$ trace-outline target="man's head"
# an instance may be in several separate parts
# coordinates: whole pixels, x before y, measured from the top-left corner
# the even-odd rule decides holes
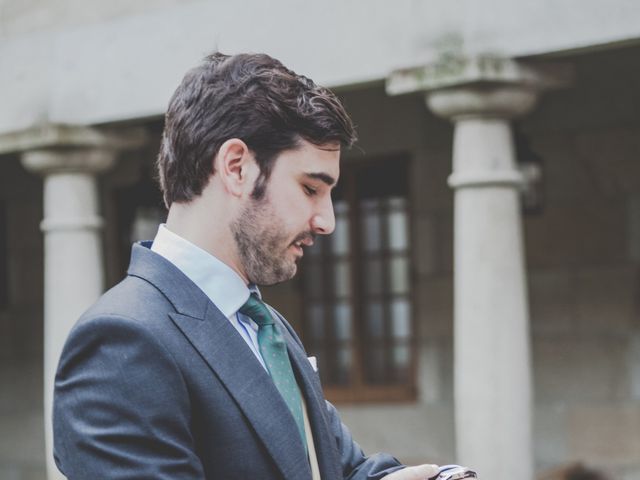
[[[201,65],[189,71],[172,97],[166,115],[162,142],[157,164],[164,200],[167,208],[174,202],[188,202],[200,194],[214,171],[214,158],[225,141],[235,137],[242,140],[253,153],[260,169],[260,177],[255,185],[254,196],[257,200],[263,195],[274,161],[281,152],[299,147],[301,139],[318,146],[333,144],[349,147],[357,138],[350,119],[340,102],[328,89],[316,85],[313,81],[286,68],[277,60],[265,54],[242,54],[231,56],[215,53],[205,58]]]
[[[302,255],[302,246],[312,244],[314,235],[331,233],[334,227],[331,190],[338,178],[340,147],[351,145],[355,140],[354,128],[341,103],[330,91],[287,69],[278,61],[266,55],[229,55],[215,54],[206,58],[203,64],[188,73],[170,101],[158,164],[159,175],[166,205],[170,208],[168,224],[198,245],[224,261],[250,282],[266,285],[292,278],[296,271],[296,262]]]

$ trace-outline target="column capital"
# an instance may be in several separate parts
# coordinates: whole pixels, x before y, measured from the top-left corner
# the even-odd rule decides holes
[[[569,65],[556,63],[530,63],[488,54],[468,55],[460,53],[453,55],[445,55],[439,60],[421,67],[398,70],[388,77],[386,86],[387,94],[396,95],[419,92],[424,94],[427,104],[432,111],[438,115],[455,121],[461,118],[482,116],[487,117],[512,118],[527,113],[535,104],[541,91],[568,86],[572,82],[573,71]]]
[[[26,129],[12,132],[0,133],[0,154],[26,152],[24,151],[64,148],[68,149],[77,148],[99,148],[117,150],[125,150],[140,147],[146,143],[147,137],[144,129],[139,127],[100,127],[102,128],[74,125],[45,123]]]
[[[77,173],[98,174],[107,170],[114,166],[116,161],[117,150],[102,148],[80,147],[82,148],[58,148],[29,150],[22,153],[21,161],[23,166],[29,171],[41,175],[47,175],[55,173]]]
[[[131,128],[121,129],[52,124],[47,123],[29,129],[0,134],[0,153],[22,153],[22,163],[27,169],[36,173],[46,174],[59,171],[97,173],[110,167],[115,161],[116,156],[119,151],[137,148],[146,143],[146,134],[143,128]]]
[[[426,103],[430,110],[437,115],[446,119],[456,121],[461,119],[479,117],[487,117],[509,119],[524,115],[533,109],[538,99],[538,91],[528,86],[520,85],[502,84],[504,85],[493,85],[488,88],[482,85],[467,85],[439,90],[434,90],[426,93],[425,98]]]

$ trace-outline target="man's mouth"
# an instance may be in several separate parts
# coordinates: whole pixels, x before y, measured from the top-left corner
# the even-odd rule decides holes
[[[305,236],[294,241],[291,245],[295,249],[297,253],[301,256],[303,255],[303,247],[309,247],[313,245],[314,241],[313,236],[305,235]]]

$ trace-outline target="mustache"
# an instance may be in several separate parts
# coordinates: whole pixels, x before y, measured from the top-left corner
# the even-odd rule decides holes
[[[307,231],[300,234],[296,236],[290,245],[292,245],[298,242],[309,240],[315,241],[317,235],[311,231]]]

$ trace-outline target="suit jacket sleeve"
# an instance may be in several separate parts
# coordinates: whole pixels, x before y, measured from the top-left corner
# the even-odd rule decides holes
[[[390,455],[385,453],[378,453],[368,456],[366,456],[361,448],[353,439],[349,430],[341,421],[337,411],[333,405],[327,401],[326,403],[330,421],[331,427],[336,439],[336,443],[341,459],[341,463],[344,480],[378,480],[391,473],[405,467],[397,459]]]
[[[108,478],[113,479],[138,478],[203,480],[204,476],[202,465],[194,452],[190,426],[188,395],[184,381],[172,356],[144,326],[134,320],[113,316],[102,316],[81,321],[72,331],[63,351],[56,378],[53,413],[54,433],[54,454],[58,467],[70,479]]]

